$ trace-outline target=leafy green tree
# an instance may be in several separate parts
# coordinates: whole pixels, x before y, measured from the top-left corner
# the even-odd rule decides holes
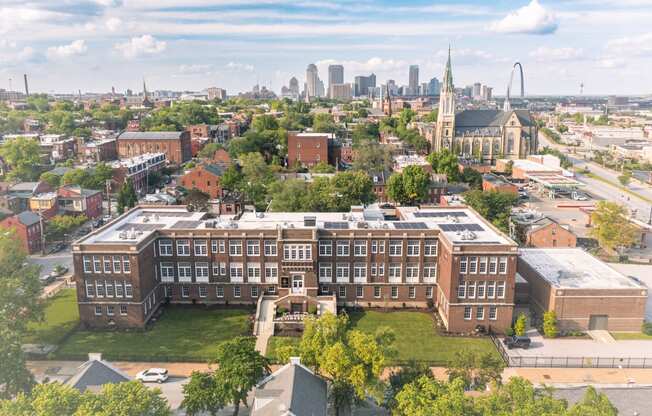
[[[369,173],[376,173],[387,172],[391,169],[392,163],[392,154],[385,146],[381,146],[377,141],[365,140],[360,140],[354,146],[355,157],[354,157],[352,165],[352,170],[362,171]]]
[[[254,131],[261,132],[268,130],[276,130],[279,128],[279,124],[276,118],[272,115],[266,115],[262,114],[264,115],[259,115],[255,116],[252,122],[252,128]]]
[[[87,394],[78,410],[79,414],[86,415],[109,416],[139,416],[143,415],[154,416],[171,416],[172,413],[167,402],[159,388],[150,389],[138,381],[132,381],[115,384],[105,384],[99,394],[91,395]]]
[[[328,164],[327,162],[322,161],[310,168],[310,172],[315,173],[335,173],[336,170],[334,166]]]
[[[383,407],[390,410],[394,409],[397,405],[396,400],[396,395],[402,390],[404,386],[415,381],[423,376],[428,377],[433,377],[432,371],[428,365],[410,359],[407,364],[400,367],[390,373],[384,395]]]
[[[591,215],[591,221],[594,227],[589,231],[590,235],[598,240],[600,247],[609,252],[614,252],[619,249],[631,246],[636,240],[636,228],[626,219],[627,211],[624,206],[612,201],[597,201],[596,208]]]
[[[543,326],[544,336],[550,338],[555,338],[558,334],[557,319],[555,311],[546,311],[543,315]]]
[[[190,378],[189,382],[182,387],[184,398],[181,405],[189,416],[200,415],[206,412],[213,416],[217,415],[217,412],[222,409],[227,405],[221,396],[215,379],[212,373],[193,371]]]
[[[0,387],[0,399],[7,399],[15,396],[20,392],[29,391],[34,381],[32,376],[25,366],[25,357],[21,347],[23,337],[27,330],[28,322],[42,319],[42,306],[39,300],[41,289],[38,277],[39,267],[27,262],[27,256],[21,246],[15,243],[16,239],[14,232],[10,231],[0,234],[0,291]]]
[[[505,365],[503,361],[495,355],[488,352],[480,353],[468,350],[461,350],[456,352],[453,358],[449,363],[447,367],[447,372],[450,381],[457,379],[461,379],[464,383],[465,388],[473,388],[477,390],[484,390],[489,383],[500,384],[502,380],[502,375]]]
[[[626,186],[631,182],[631,178],[632,176],[631,172],[627,171],[626,171],[617,177],[621,185]]]
[[[198,157],[211,159],[214,155],[217,150],[223,149],[222,145],[218,143],[209,143],[204,146],[204,148],[198,153]]]
[[[428,197],[430,185],[430,176],[421,166],[415,165],[411,165],[404,168],[402,172],[392,174],[388,182],[387,190],[390,198],[395,201],[403,205],[412,205],[419,202],[425,201]]]
[[[514,324],[514,329],[515,335],[520,336],[524,336],[526,332],[527,328],[527,317],[524,313],[520,313],[517,318],[515,323]]]
[[[84,215],[75,216],[71,215],[56,215],[48,220],[46,228],[46,233],[48,240],[57,240],[62,238],[66,234],[79,227],[89,219]]]
[[[510,192],[493,191],[484,192],[480,190],[472,190],[464,193],[463,195],[466,203],[474,209],[487,220],[491,222],[502,231],[507,232],[509,228],[509,219],[512,207],[516,206],[518,199],[516,195]]]
[[[270,186],[269,193],[271,199],[270,210],[274,212],[296,212],[309,211],[305,208],[308,206],[308,185],[305,181],[298,179],[291,179],[284,181],[279,181],[275,182]]]
[[[618,416],[618,409],[613,405],[604,393],[600,393],[592,386],[588,386],[584,396],[581,401],[572,406],[567,413],[568,416]]]
[[[325,113],[319,113],[314,116],[312,129],[316,132],[327,133],[333,133],[338,130],[337,126],[334,121],[332,115]]]
[[[60,186],[62,177],[53,173],[49,172],[43,172],[40,177],[39,180],[45,182],[49,185],[54,189],[56,189]]]
[[[39,112],[47,112],[50,108],[47,94],[31,94],[26,100],[28,105],[30,108]]]
[[[437,121],[438,115],[438,109],[433,109],[432,111],[425,116],[424,121],[433,123]]]
[[[478,189],[478,190],[482,188],[482,174],[474,169],[467,166],[463,170],[459,178],[461,182],[468,184],[471,189]]]
[[[220,184],[223,189],[231,190],[232,191],[239,190],[242,188],[244,177],[237,167],[233,165],[227,168],[220,179]]]
[[[418,379],[408,384],[397,394],[396,399],[397,404],[393,414],[399,416],[425,416],[436,415],[441,416],[476,415],[473,399],[464,393],[464,384],[462,380],[458,379],[448,383],[441,382],[431,377],[423,376]]]
[[[39,177],[39,173],[37,166],[41,164],[40,153],[40,147],[37,140],[24,137],[19,137],[6,141],[0,148],[0,155],[10,168],[10,172],[7,176],[11,180],[28,181],[32,181]]]
[[[117,210],[119,214],[125,213],[125,209],[129,209],[135,207],[138,202],[138,198],[131,178],[128,178],[118,191],[117,202]]]
[[[427,161],[431,164],[434,172],[440,174],[446,174],[449,182],[456,182],[459,178],[459,164],[458,157],[448,149],[443,149],[438,152],[433,152],[426,157]]]
[[[475,402],[476,413],[470,413],[485,416],[509,416],[513,415],[522,416],[547,416],[566,415],[567,402],[561,399],[557,399],[552,396],[552,389],[546,388],[539,388],[535,389],[529,381],[519,377],[512,377],[508,382],[492,392],[491,394],[477,398]]]

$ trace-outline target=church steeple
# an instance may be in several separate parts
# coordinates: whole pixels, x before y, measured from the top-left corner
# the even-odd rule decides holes
[[[455,109],[455,97],[452,72],[451,57],[451,50],[449,45],[447,62],[446,63],[440,95],[439,112],[440,115],[454,115]]]
[[[454,88],[453,84],[453,80],[451,64],[451,50],[449,44],[448,53],[448,57],[443,78],[442,89],[441,93],[449,92],[453,92]]]

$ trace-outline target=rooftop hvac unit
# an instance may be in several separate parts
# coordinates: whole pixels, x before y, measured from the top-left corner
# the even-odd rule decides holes
[[[304,226],[308,227],[312,227],[316,226],[316,216],[304,216]]]
[[[357,223],[357,228],[363,229],[367,229],[369,228],[369,224],[368,223],[364,221],[361,221]]]
[[[119,233],[119,238],[122,239],[127,239],[128,236],[126,231],[122,231],[120,232]]]
[[[206,221],[205,223],[205,227],[208,228],[215,228],[216,224],[215,225],[215,221]]]

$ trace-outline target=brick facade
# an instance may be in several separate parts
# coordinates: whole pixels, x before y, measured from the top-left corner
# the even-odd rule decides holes
[[[166,155],[166,159],[172,163],[177,164],[181,164],[191,159],[191,144],[190,133],[186,131],[180,132],[133,132],[127,131],[118,136],[118,154],[120,158],[131,158],[148,153],[155,153],[162,152]]]
[[[197,189],[209,195],[211,199],[215,199],[221,197],[222,193],[222,189],[220,185],[220,178],[222,174],[222,168],[217,165],[207,164],[209,165],[199,165],[183,175],[179,180],[179,184],[188,190]]]
[[[300,165],[306,167],[311,167],[321,162],[329,163],[329,134],[307,133],[288,132],[288,166]]]

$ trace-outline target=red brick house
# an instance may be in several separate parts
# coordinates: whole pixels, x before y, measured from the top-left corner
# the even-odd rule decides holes
[[[225,170],[221,167],[214,164],[199,165],[180,178],[180,185],[189,190],[195,188],[209,195],[211,199],[215,199],[221,197],[222,191],[220,184],[220,178]]]
[[[233,165],[233,162],[230,156],[226,150],[222,149],[218,149],[214,154],[212,160],[214,165],[215,164],[219,166],[220,166],[224,169],[226,169]]]
[[[329,141],[333,141],[333,135],[328,133],[310,133],[288,132],[288,166],[292,167],[298,164],[305,167],[311,167],[321,162],[330,163],[333,158],[329,153]]]
[[[530,222],[520,222],[515,221],[515,236],[517,240],[526,247],[547,248],[561,247],[568,248],[576,247],[577,241],[577,237],[568,227],[563,225],[548,217],[544,217]]]
[[[58,196],[58,202],[59,210],[62,214],[79,215],[84,215],[88,218],[96,218],[102,216],[102,192],[95,190],[85,189],[75,185],[61,186],[57,192]]]
[[[42,231],[38,214],[28,211],[24,211],[24,212],[7,218],[0,222],[0,227],[6,229],[14,229],[23,247],[27,253],[32,254],[38,252],[41,248]]]

